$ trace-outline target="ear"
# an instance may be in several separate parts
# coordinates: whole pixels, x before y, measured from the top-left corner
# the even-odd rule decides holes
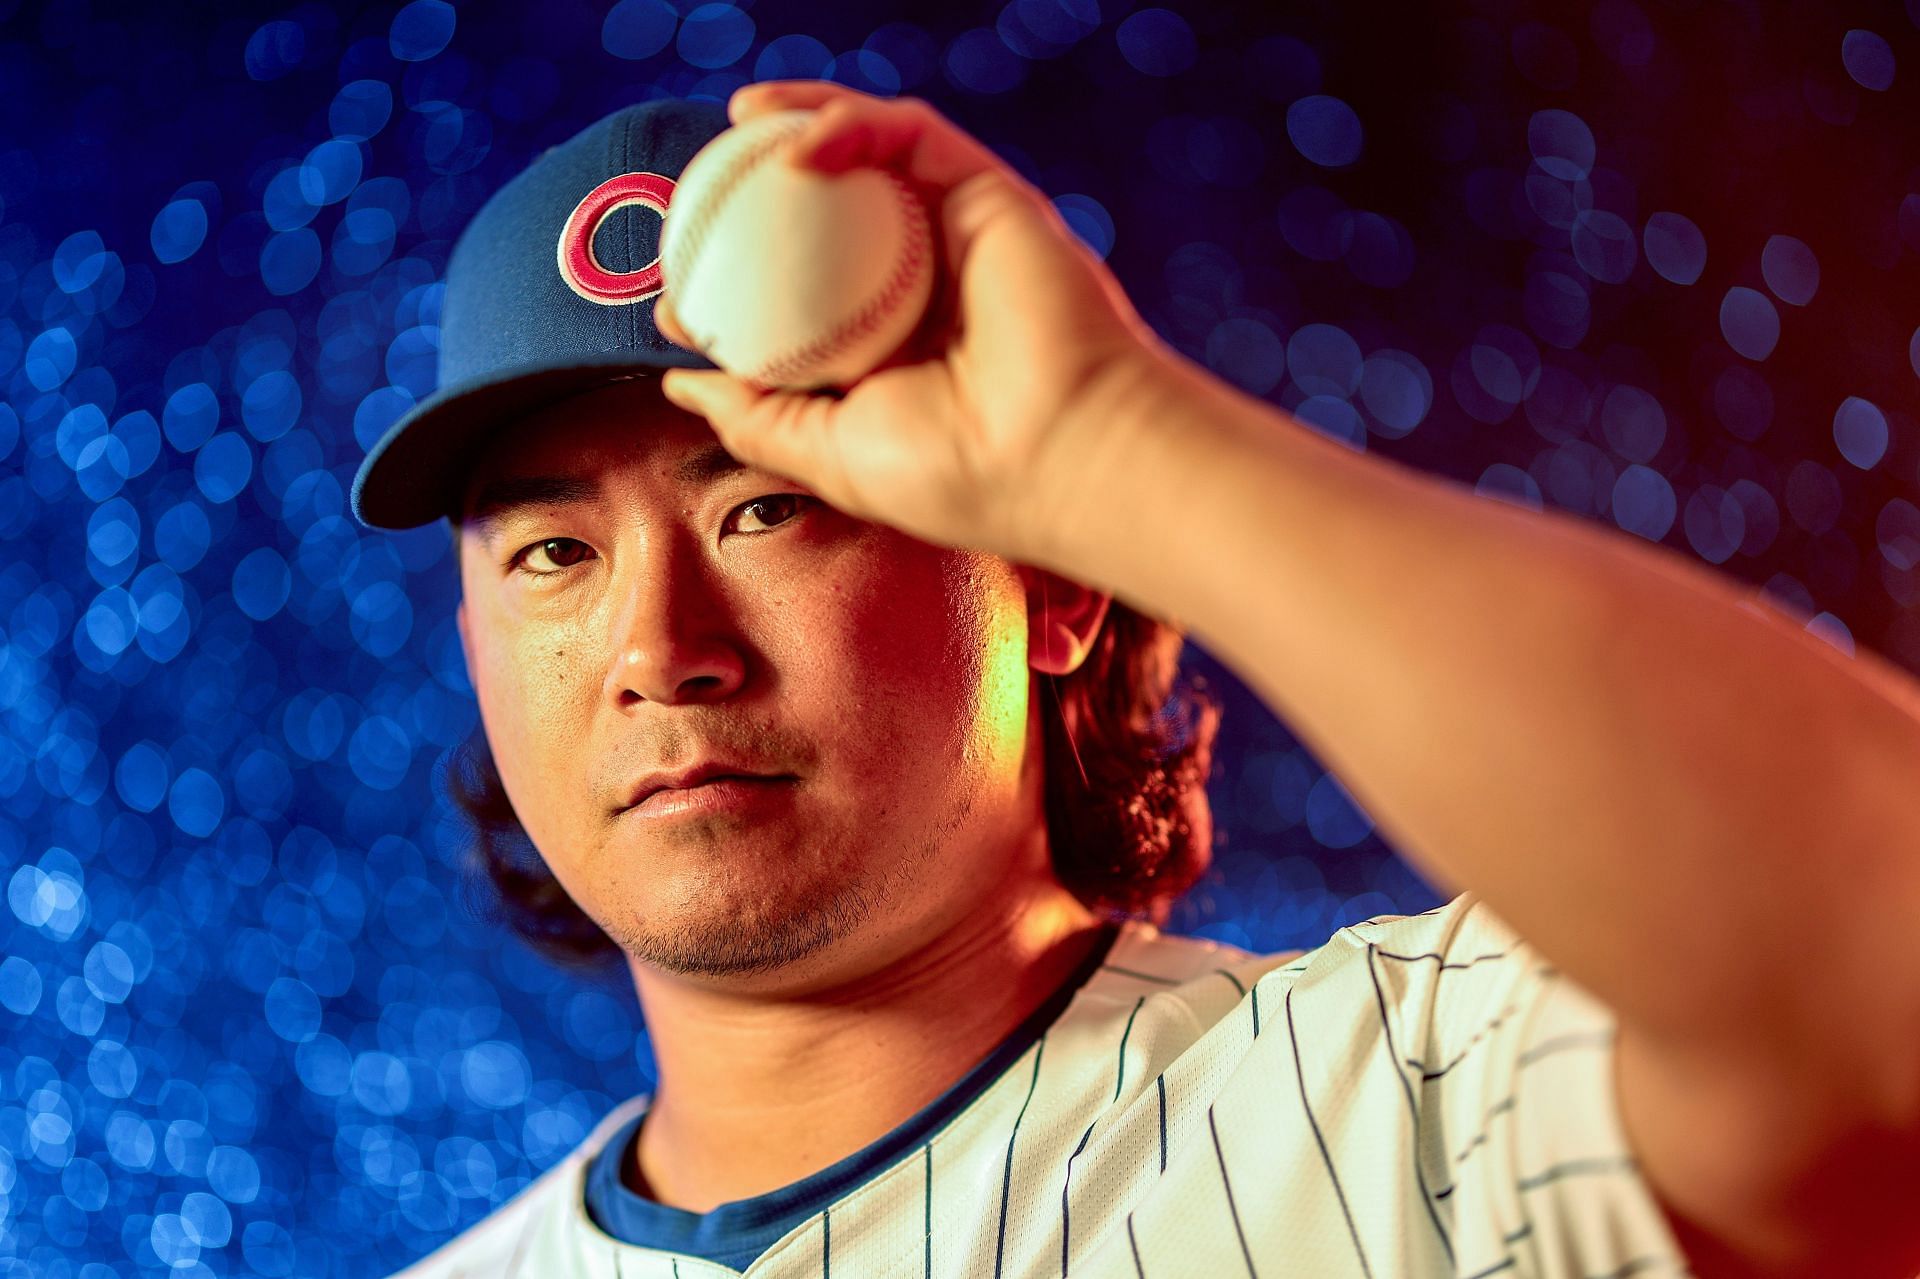
[[[1018,565],[1026,589],[1029,637],[1029,666],[1045,674],[1069,675],[1083,663],[1109,610],[1111,596],[1064,577],[1030,565]]]

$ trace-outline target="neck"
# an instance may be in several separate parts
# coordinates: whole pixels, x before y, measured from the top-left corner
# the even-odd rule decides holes
[[[661,1204],[697,1212],[787,1186],[871,1144],[941,1095],[1065,983],[1101,940],[1101,922],[1048,875],[1022,884],[860,974],[808,989],[804,995],[739,995],[678,981],[633,965],[660,1078],[640,1132],[637,1163],[622,1170],[627,1183]]]

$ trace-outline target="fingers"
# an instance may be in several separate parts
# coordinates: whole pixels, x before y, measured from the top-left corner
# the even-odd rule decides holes
[[[705,417],[717,427],[722,420],[732,422],[744,415],[762,396],[751,387],[723,372],[703,371],[669,368],[662,374],[661,389],[666,398],[681,408]],[[735,454],[743,461],[754,460]]]
[[[827,172],[839,172],[856,166],[891,169],[941,193],[986,169],[1004,170],[1009,178],[1024,186],[1023,180],[984,145],[946,119],[926,101],[916,98],[881,98],[839,84],[817,81],[765,81],[737,89],[728,103],[730,118],[737,122],[773,111],[800,109],[815,110],[817,117],[795,142],[790,155],[793,163]]]
[[[832,100],[847,97],[872,97],[847,86],[824,80],[773,80],[744,85],[732,94],[727,105],[730,122],[737,124],[754,117],[772,112],[797,109],[815,109]]]
[[[836,499],[831,480],[823,484],[822,469],[835,398],[795,392],[763,392],[723,372],[680,369],[667,369],[662,378],[662,391],[673,404],[707,419],[723,446],[739,461],[777,473],[813,489],[831,503]]]

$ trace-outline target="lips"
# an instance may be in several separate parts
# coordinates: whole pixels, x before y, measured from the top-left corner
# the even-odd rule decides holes
[[[653,821],[696,817],[745,816],[789,794],[793,779],[761,776],[750,777],[717,775],[698,785],[684,788],[661,787],[629,811],[633,816]]]
[[[635,807],[657,792],[669,789],[690,789],[721,778],[734,778],[749,781],[767,781],[792,778],[791,774],[766,772],[749,766],[715,761],[709,761],[675,773],[659,772],[644,776],[628,795],[625,808]]]

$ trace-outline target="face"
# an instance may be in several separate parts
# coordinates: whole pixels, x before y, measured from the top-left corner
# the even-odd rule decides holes
[[[1045,867],[1039,708],[1030,698],[1033,667],[1072,669],[1097,628],[1108,600],[1056,577],[977,552],[942,548],[840,513],[791,480],[732,462],[705,421],[668,405],[650,378],[571,397],[513,426],[474,463],[465,491],[458,623],[491,752],[519,820],[565,889],[638,963],[700,979],[772,973],[835,954],[882,956],[963,916],[1011,879]],[[651,770],[680,771],[713,756],[785,780],[751,784],[731,806],[652,815],[631,804],[640,778]],[[1030,626],[1045,590],[1048,622],[1032,645]]]

